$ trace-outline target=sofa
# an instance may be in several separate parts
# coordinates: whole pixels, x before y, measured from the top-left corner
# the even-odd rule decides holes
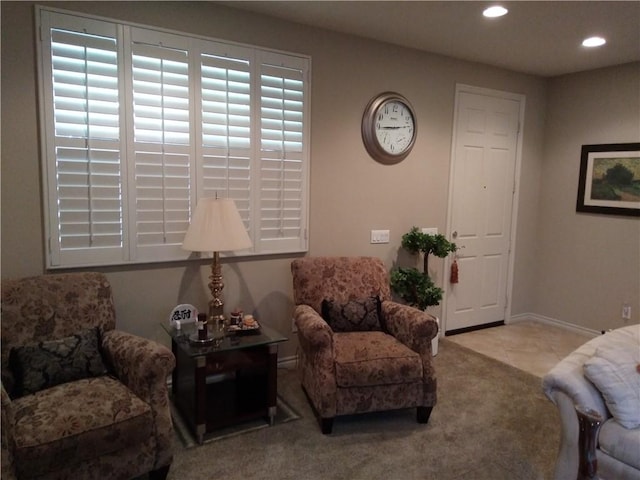
[[[417,423],[427,423],[437,399],[437,382],[432,360],[432,339],[437,335],[438,327],[434,317],[418,309],[392,301],[388,273],[381,259],[372,257],[306,257],[292,261],[292,271],[295,309],[294,316],[300,346],[298,362],[302,386],[317,417],[323,434],[331,434],[335,417],[376,411],[407,408],[416,408]]]
[[[610,331],[590,340],[563,359],[544,376],[542,384],[544,393],[558,408],[561,424],[561,440],[555,470],[555,480],[575,479],[579,470],[585,468],[579,465],[580,455],[580,431],[576,406],[589,411],[602,419],[597,438],[593,443],[596,447],[597,474],[601,480],[640,480],[640,325],[634,325]],[[584,427],[582,435],[586,434]]]
[[[175,365],[175,358],[169,349],[155,342],[116,329],[115,311],[111,286],[102,273],[84,272],[2,280],[2,332],[2,479],[93,479],[126,480],[149,474],[148,479],[166,478],[172,460],[174,435],[169,405],[167,379]]]

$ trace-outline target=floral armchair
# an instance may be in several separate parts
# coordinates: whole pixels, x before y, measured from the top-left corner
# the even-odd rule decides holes
[[[299,366],[302,386],[318,419],[322,433],[331,434],[334,417],[344,415],[375,411],[416,407],[418,423],[427,423],[432,409],[436,402],[436,377],[432,362],[432,340],[438,332],[435,318],[425,312],[391,301],[388,274],[382,260],[370,257],[307,257],[294,260],[291,264],[295,305],[294,316],[300,345]]]
[[[2,281],[1,303],[2,315],[2,478],[37,479],[130,479],[149,473],[149,478],[166,478],[172,459],[173,432],[166,381],[175,365],[175,358],[169,349],[154,342],[115,329],[115,312],[111,288],[105,276],[98,272],[49,275]]]

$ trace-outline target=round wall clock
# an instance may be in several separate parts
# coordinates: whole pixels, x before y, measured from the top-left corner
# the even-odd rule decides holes
[[[365,109],[362,121],[362,135],[364,144],[369,154],[377,161],[387,164],[393,164],[401,161],[409,154],[414,145],[417,132],[417,123],[414,111],[408,100],[401,95],[393,92],[385,92],[373,98]]]

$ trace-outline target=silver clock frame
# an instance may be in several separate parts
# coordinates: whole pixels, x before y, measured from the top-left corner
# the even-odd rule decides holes
[[[368,153],[375,160],[381,163],[389,165],[398,163],[407,157],[413,148],[417,135],[418,125],[414,109],[408,100],[403,96],[394,92],[384,92],[371,99],[364,111],[361,129],[363,142]],[[403,103],[410,112],[413,119],[413,134],[410,142],[404,150],[397,154],[391,154],[382,148],[376,136],[375,125],[378,112],[384,105],[391,101],[397,101]]]

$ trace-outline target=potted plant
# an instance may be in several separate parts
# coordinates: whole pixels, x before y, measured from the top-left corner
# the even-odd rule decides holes
[[[434,284],[433,280],[429,277],[428,264],[429,254],[442,258],[457,250],[456,244],[447,240],[442,234],[426,234],[414,226],[409,232],[403,235],[401,244],[404,249],[413,255],[423,254],[423,271],[413,267],[400,267],[392,271],[390,277],[391,288],[401,298],[410,305],[424,310],[429,306],[439,305],[443,295],[443,290]]]

